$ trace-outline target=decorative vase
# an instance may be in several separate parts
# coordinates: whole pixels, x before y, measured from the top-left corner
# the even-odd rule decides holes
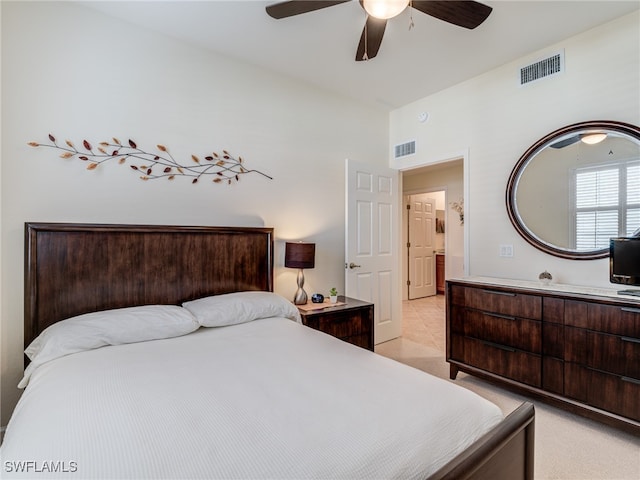
[[[552,282],[553,278],[551,274],[547,271],[545,269],[545,271],[539,274],[539,281],[544,285],[548,285]]]

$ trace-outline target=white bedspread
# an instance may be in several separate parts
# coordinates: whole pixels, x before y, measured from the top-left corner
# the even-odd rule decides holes
[[[9,423],[1,453],[1,478],[174,478],[277,479],[332,478],[355,479],[423,478],[435,471],[503,418],[497,406],[458,386],[282,318],[269,318],[228,327],[203,328],[183,337],[114,346],[73,354],[46,363],[35,371]]]

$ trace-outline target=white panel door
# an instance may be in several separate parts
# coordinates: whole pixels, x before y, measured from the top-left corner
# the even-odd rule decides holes
[[[436,295],[435,260],[435,200],[430,198],[425,194],[409,195],[408,252],[408,260],[409,284],[408,299],[414,299]]]
[[[368,165],[346,160],[346,212],[345,283],[347,296],[374,303],[374,336],[376,344],[398,337],[401,333],[400,284],[399,278],[398,247],[399,226],[398,219],[398,171],[386,168],[373,168]]]

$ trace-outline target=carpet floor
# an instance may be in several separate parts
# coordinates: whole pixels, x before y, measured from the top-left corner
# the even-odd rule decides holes
[[[459,373],[454,383],[473,391],[495,403],[507,414],[524,401],[531,401],[536,408],[535,479],[544,480],[640,480],[640,438],[620,430],[564,411],[523,395],[516,394],[464,373]],[[375,346],[375,352],[449,381],[449,367],[445,360],[445,309],[444,296],[437,296],[403,302],[403,332],[401,337]]]

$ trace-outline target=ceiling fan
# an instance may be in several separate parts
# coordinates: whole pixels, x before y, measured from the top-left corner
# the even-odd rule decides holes
[[[558,141],[548,146],[555,149],[560,149],[574,144],[580,141],[588,145],[594,145],[599,143],[606,139],[608,135],[605,133],[598,131],[593,132],[589,132],[577,134]]]
[[[377,54],[381,44],[388,19],[395,17],[409,7],[449,23],[469,29],[473,29],[483,23],[492,11],[491,7],[478,2],[467,0],[462,1],[450,0],[439,1],[425,0],[358,0],[367,14],[366,20],[356,53],[355,61],[365,61],[374,58]],[[280,19],[314,11],[347,2],[352,0],[325,1],[315,0],[291,0],[273,4],[266,7],[267,14],[276,19]]]

